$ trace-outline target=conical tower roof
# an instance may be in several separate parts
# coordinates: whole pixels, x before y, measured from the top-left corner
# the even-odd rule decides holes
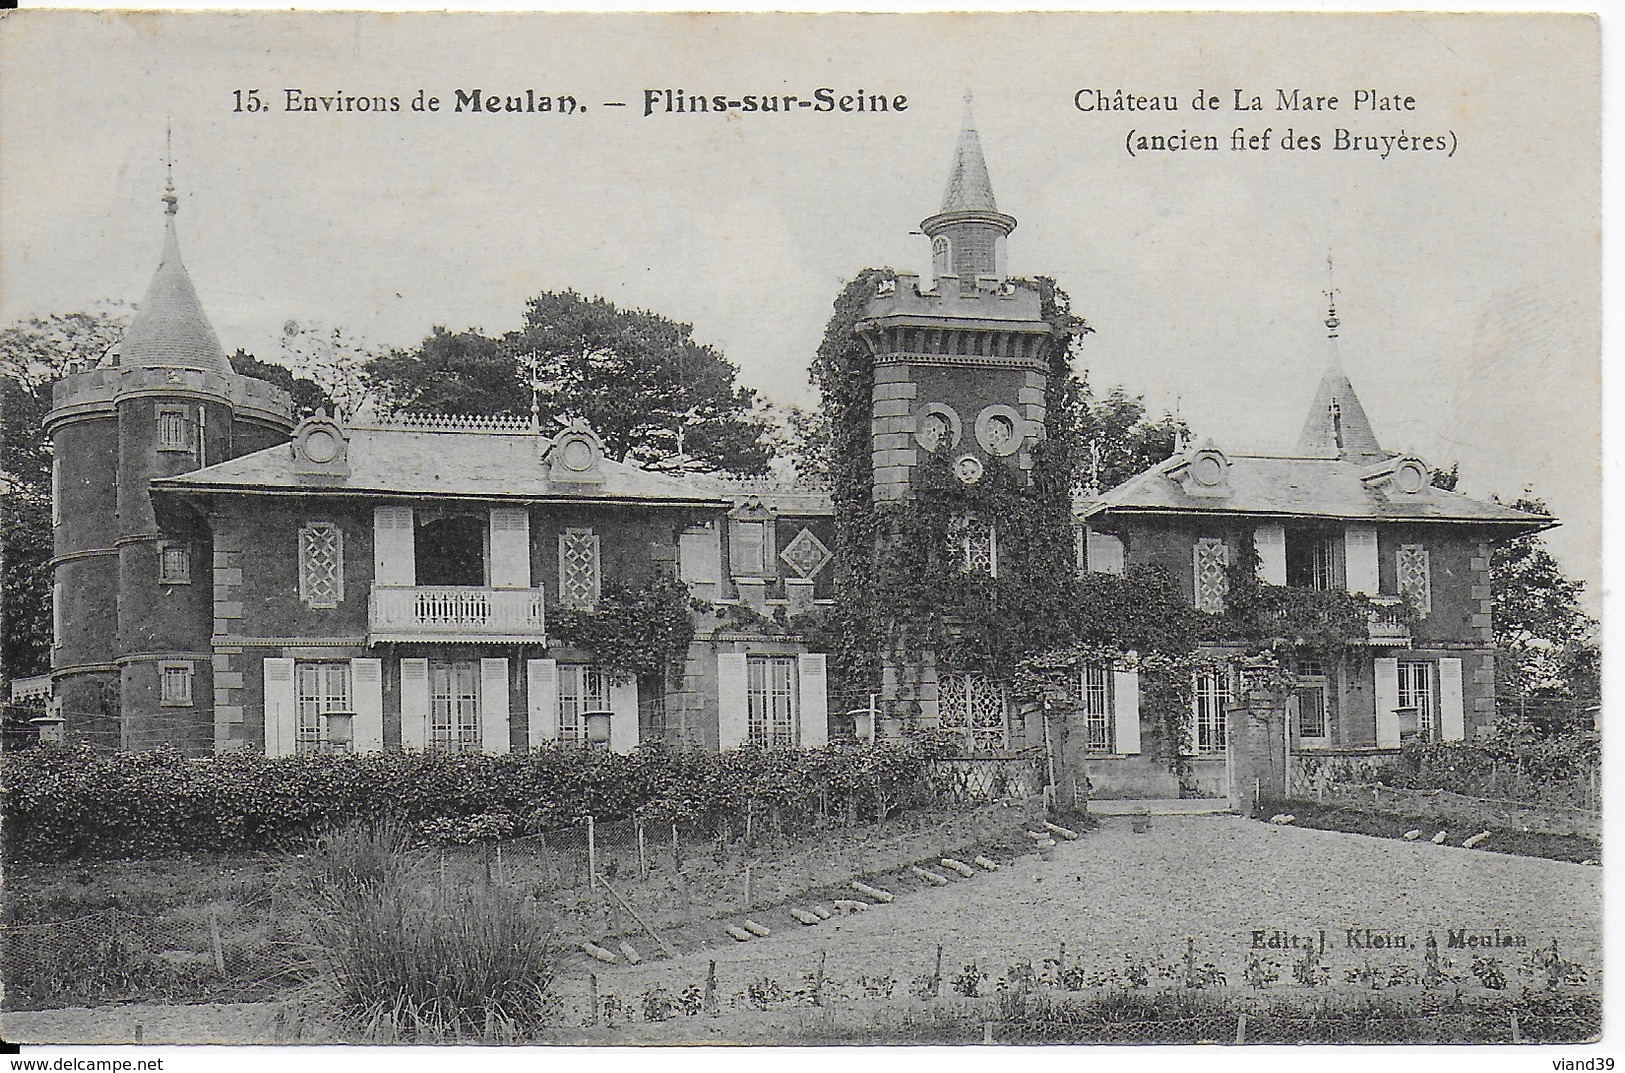
[[[940,213],[967,211],[998,212],[985,159],[968,99],[967,98],[963,126],[955,149]]]
[[[1334,457],[1357,463],[1373,463],[1389,457],[1378,441],[1367,415],[1341,362],[1337,339],[1338,320],[1334,306],[1330,309],[1326,322],[1328,329],[1328,363],[1298,442],[1296,453],[1307,456]]]
[[[117,364],[132,367],[193,369],[224,374],[233,372],[220,342],[203,309],[180,254],[175,223],[175,195],[171,186],[165,194],[166,214],[164,244],[160,262],[137,313],[124,332]]]

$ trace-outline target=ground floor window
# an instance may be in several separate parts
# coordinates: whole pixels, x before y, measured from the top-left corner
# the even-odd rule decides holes
[[[1399,660],[1397,667],[1398,701],[1401,709],[1411,709],[1415,711],[1419,736],[1426,741],[1435,741],[1439,739],[1439,728],[1432,679],[1432,663],[1427,661]]]
[[[1006,752],[1013,748],[1007,698],[1003,685],[979,674],[944,674],[939,677],[939,728],[963,738],[972,752]]]
[[[608,682],[604,673],[584,664],[559,664],[559,741],[577,743],[586,741],[586,714],[592,712],[609,711]]]
[[[796,657],[752,657],[747,659],[748,732],[750,744],[764,748],[794,747],[795,743]]]
[[[431,750],[451,752],[478,752],[480,748],[478,708],[478,664],[471,662],[431,662],[429,666],[430,676],[430,707],[429,746]]]
[[[1314,746],[1329,745],[1331,737],[1330,712],[1329,706],[1330,680],[1325,663],[1318,660],[1299,660],[1293,669],[1298,680],[1293,692],[1295,703],[1295,734],[1300,744]]]
[[[1111,712],[1109,687],[1110,676],[1107,668],[1102,665],[1090,665],[1083,668],[1080,678],[1080,699],[1087,735],[1087,748],[1093,752],[1115,752],[1114,725]]]
[[[296,700],[297,722],[295,746],[298,753],[319,751],[329,745],[324,716],[329,712],[352,712],[350,696],[350,667],[348,662],[299,662],[296,666]]]
[[[160,665],[160,704],[164,706],[191,706],[193,702],[193,665],[189,662],[167,662]]]
[[[1226,746],[1226,729],[1224,707],[1226,697],[1223,676],[1218,670],[1206,670],[1195,673],[1193,687],[1193,743],[1196,754],[1222,753]]]

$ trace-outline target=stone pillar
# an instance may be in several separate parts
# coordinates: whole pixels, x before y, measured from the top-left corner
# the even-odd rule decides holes
[[[1278,800],[1286,797],[1288,756],[1286,694],[1257,683],[1244,684],[1242,696],[1226,704],[1227,757],[1229,769],[1229,795],[1231,806],[1244,816],[1254,817],[1258,811],[1257,800]]]

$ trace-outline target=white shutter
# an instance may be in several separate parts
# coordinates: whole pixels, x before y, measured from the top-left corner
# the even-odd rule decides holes
[[[610,747],[613,752],[625,753],[634,751],[639,743],[639,695],[636,677],[628,676],[623,679],[611,679],[608,688],[608,702],[611,713]]]
[[[799,720],[799,743],[802,748],[822,748],[828,744],[827,674],[827,656],[819,652],[798,655]]]
[[[400,659],[401,687],[401,742],[403,749],[425,749],[427,744],[429,708],[429,679],[427,659],[417,658]]]
[[[350,660],[352,703],[354,712],[352,749],[357,753],[381,752],[383,747],[382,677],[381,660],[373,658],[358,658]]]
[[[1279,525],[1263,525],[1255,528],[1254,541],[1259,560],[1258,569],[1258,580],[1268,584],[1283,586],[1287,584],[1286,565],[1285,528]]]
[[[508,678],[508,660],[504,658],[482,658],[480,662],[480,731],[482,751],[488,754],[507,754],[510,750],[509,726],[510,722]]]
[[[491,586],[498,588],[531,588],[530,558],[529,512],[522,508],[493,508],[490,512],[490,570]]]
[[[264,690],[264,720],[265,754],[272,757],[296,753],[297,725],[297,704],[294,669],[295,661],[290,658],[266,658],[263,662]]]
[[[1134,755],[1141,753],[1140,730],[1139,678],[1137,670],[1114,670],[1113,675],[1113,708],[1115,741],[1114,750],[1117,754]]]
[[[411,586],[415,584],[415,558],[413,513],[410,507],[382,506],[375,508],[374,527],[374,551],[375,555],[374,580],[376,584],[391,586]]]
[[[1346,587],[1349,592],[1376,596],[1379,590],[1378,541],[1376,528],[1363,526],[1350,526],[1345,531],[1345,559]]]
[[[1124,548],[1121,539],[1114,535],[1096,532],[1090,529],[1086,537],[1086,553],[1090,572],[1121,574],[1125,573]]]
[[[1374,660],[1375,692],[1376,744],[1380,747],[1397,747],[1400,743],[1399,721],[1395,713],[1399,705],[1398,676],[1398,660],[1394,658],[1379,658]]]
[[[679,577],[685,583],[718,585],[721,570],[720,527],[714,524],[691,527],[685,530],[679,537]]]
[[[557,662],[551,659],[532,659],[527,661],[528,742],[531,748],[558,741],[559,735],[559,684]]]
[[[726,750],[744,745],[748,737],[747,657],[743,654],[719,653],[717,657],[718,677],[718,731],[719,749]]]
[[[1465,735],[1462,665],[1460,658],[1443,658],[1438,661],[1440,733],[1441,739],[1446,741],[1461,740]]]

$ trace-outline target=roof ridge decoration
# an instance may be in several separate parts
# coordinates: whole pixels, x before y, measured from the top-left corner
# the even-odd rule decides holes
[[[424,412],[401,412],[377,417],[364,425],[356,426],[386,431],[455,432],[484,432],[497,433],[530,432],[532,429],[528,418],[509,414],[448,414]]]

